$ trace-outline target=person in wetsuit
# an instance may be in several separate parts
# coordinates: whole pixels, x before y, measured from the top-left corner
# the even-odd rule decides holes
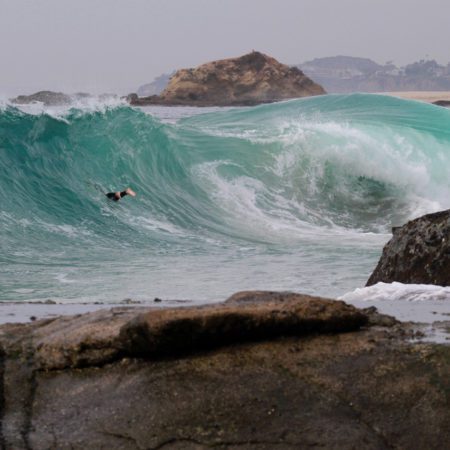
[[[114,201],[118,201],[125,196],[128,195],[135,197],[136,195],[136,193],[132,190],[129,188],[128,188],[121,192],[110,192],[105,194],[108,198]]]

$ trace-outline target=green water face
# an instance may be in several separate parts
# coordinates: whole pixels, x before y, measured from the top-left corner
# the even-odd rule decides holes
[[[354,287],[371,271],[391,228],[421,214],[449,207],[450,112],[444,108],[382,96],[357,94],[348,96],[326,96],[194,116],[169,125],[139,111],[124,106],[95,112],[72,110],[60,118],[48,114],[30,115],[9,106],[0,111],[0,225],[2,233],[0,263],[0,300],[54,297],[65,299],[106,299],[132,295],[195,295],[203,298],[205,289],[227,292],[242,288],[281,285],[329,295]],[[122,189],[130,185],[139,195],[114,204],[103,193]],[[305,280],[298,272],[310,274]]]

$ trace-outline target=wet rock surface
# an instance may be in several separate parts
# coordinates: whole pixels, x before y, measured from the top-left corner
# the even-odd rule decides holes
[[[167,86],[159,96],[139,97],[132,93],[127,97],[131,104],[141,106],[154,104],[175,105],[210,106],[245,106],[315,95],[325,94],[325,90],[305,75],[300,69],[282,64],[273,58],[259,52],[254,52],[236,58],[214,61],[202,65],[192,69],[180,69],[171,77]]]
[[[373,326],[365,326],[377,312],[373,310],[362,311],[341,302],[290,293],[262,292],[238,293],[222,304],[190,308],[153,309],[127,307],[18,325],[0,326],[0,447],[15,449],[161,449],[204,449],[213,447],[223,449],[294,449],[316,446],[328,449],[441,448],[449,439],[450,346],[409,342],[400,324],[378,319]],[[229,338],[218,339],[219,332]],[[239,331],[238,322],[246,332]]]
[[[127,355],[167,356],[185,354],[230,344],[276,338],[280,336],[301,335],[316,333],[331,333],[351,331],[359,328],[367,323],[367,317],[354,307],[342,302],[292,293],[257,292],[254,294],[246,293],[241,297],[232,297],[223,304],[194,308],[183,308],[163,309],[142,314],[125,324],[120,331],[120,344]]]
[[[444,286],[450,286],[450,210],[426,215],[411,221],[401,227],[394,227],[393,232],[393,237],[384,247],[382,255],[376,268],[365,286],[369,286],[381,281],[389,283],[394,281],[413,284],[432,284]]]

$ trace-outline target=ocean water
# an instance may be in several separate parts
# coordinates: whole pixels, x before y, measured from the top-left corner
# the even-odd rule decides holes
[[[380,290],[393,299],[392,287],[354,291],[364,286],[391,234],[391,228],[415,217],[450,207],[450,110],[423,103],[376,95],[355,94],[322,96],[248,108],[131,108],[119,102],[78,104],[63,108],[45,108],[39,105],[18,108],[4,102],[0,108],[0,301],[35,301],[119,303],[127,298],[144,302],[159,298],[210,302],[222,300],[236,291],[247,289],[289,290],[330,297],[355,295],[359,300],[379,298]],[[113,203],[103,194],[129,186],[138,194]],[[450,292],[430,290],[419,299],[436,298],[450,303]],[[418,300],[417,293],[407,289],[406,301]]]

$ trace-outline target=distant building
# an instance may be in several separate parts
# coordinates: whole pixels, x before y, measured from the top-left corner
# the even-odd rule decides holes
[[[450,90],[450,63],[445,66],[441,66],[435,60],[422,60],[403,67],[397,67],[390,61],[383,66],[367,58],[344,56],[337,56],[316,59],[297,65],[305,74],[321,85],[330,93],[373,92],[400,91],[425,90]]]

